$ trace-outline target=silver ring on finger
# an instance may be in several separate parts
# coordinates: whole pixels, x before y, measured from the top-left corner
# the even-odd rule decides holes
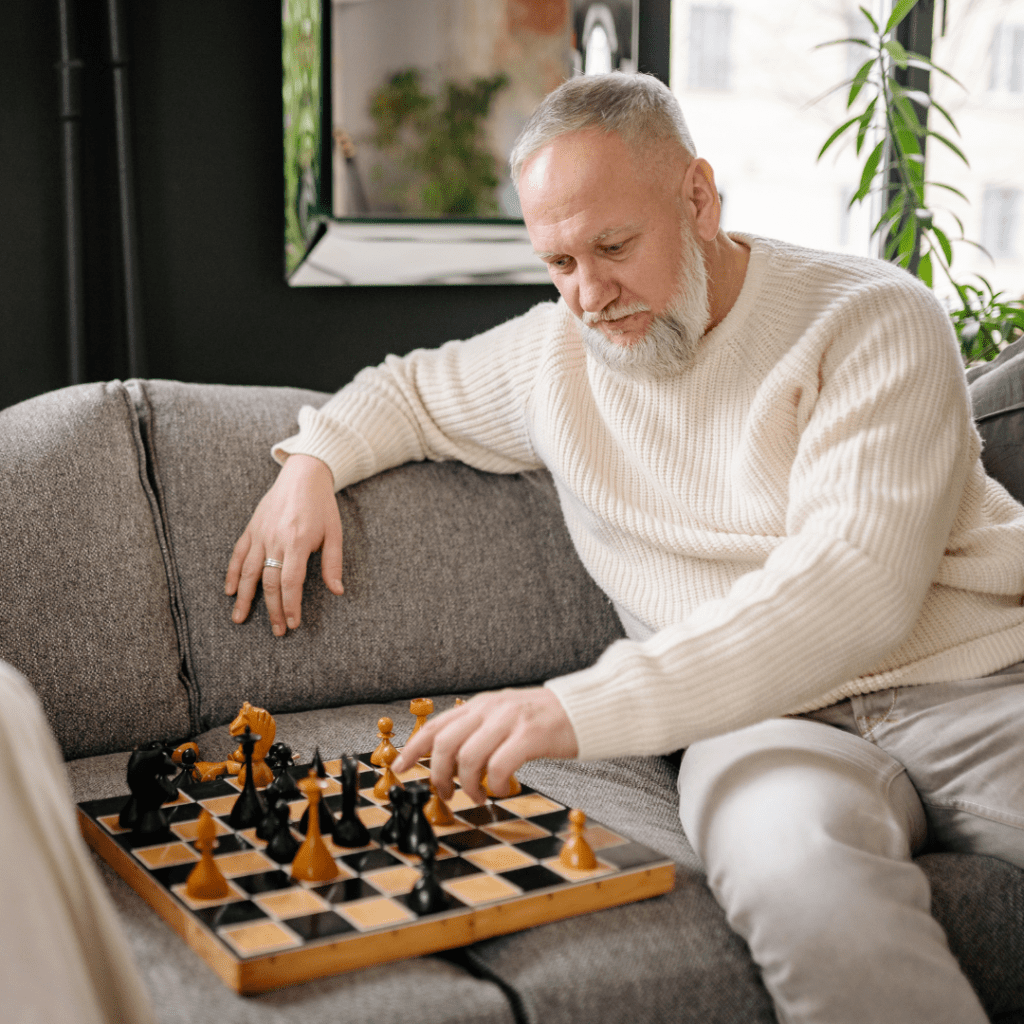
[[[272,568],[283,569],[283,562],[279,560],[271,558],[268,558],[264,560],[263,566],[267,568]]]

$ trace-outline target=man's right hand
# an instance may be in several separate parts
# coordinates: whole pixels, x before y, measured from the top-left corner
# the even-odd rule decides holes
[[[244,532],[235,545],[226,574],[225,594],[237,596],[231,618],[237,623],[246,621],[258,584],[261,580],[273,633],[278,636],[298,627],[301,621],[302,592],[309,554],[322,548],[321,566],[324,582],[331,592],[342,595],[342,527],[334,490],[333,476],[327,464],[313,456],[294,454],[287,458],[274,484],[261,500]],[[267,558],[283,562],[282,568],[264,566]]]

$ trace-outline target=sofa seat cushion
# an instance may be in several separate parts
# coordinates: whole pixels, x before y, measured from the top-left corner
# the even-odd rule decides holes
[[[187,680],[182,672],[167,562],[133,405],[123,385],[116,383],[80,385],[43,395],[0,411],[0,580],[0,656],[32,680],[65,757],[80,757],[100,751],[122,749],[161,735],[186,736],[192,727]]]
[[[229,721],[244,698],[278,713],[414,695],[423,690],[456,692],[539,680],[588,665],[623,632],[609,602],[582,568],[567,534],[550,477],[543,473],[506,477],[480,473],[458,463],[406,465],[348,488],[338,496],[344,531],[344,597],[333,596],[322,583],[318,553],[310,560],[304,594],[302,626],[282,639],[273,637],[261,596],[245,625],[231,623],[232,599],[223,594],[224,573],[234,544],[279,469],[269,455],[271,444],[292,432],[300,405],[322,403],[328,396],[294,389],[208,386],[150,381],[133,382],[185,608],[189,661],[201,694],[203,727]]]
[[[744,943],[735,936],[707,888],[699,864],[679,825],[675,768],[664,758],[628,758],[601,762],[536,761],[524,766],[517,775],[524,782],[671,857],[677,864],[676,888],[667,895],[483,941],[447,955],[388,965],[255,997],[238,997],[225,988],[121,880],[108,873],[114,895],[143,966],[161,964],[150,981],[162,1020],[306,1021],[333,1004],[336,1024],[363,1024],[365,1007],[378,997],[389,1007],[414,1005],[424,979],[451,987],[450,1004],[435,1002],[431,986],[422,1019],[452,1022],[493,1019],[472,1013],[500,1013],[496,993],[506,993],[519,1024],[620,1024],[625,1018],[652,1024],[772,1024],[773,1008]],[[918,859],[933,885],[933,912],[946,929],[953,949],[991,1014],[1024,1012],[1024,871],[990,858],[934,853]],[[413,723],[404,700],[277,716],[277,733],[304,761],[318,746],[325,758],[371,749],[376,737],[375,721],[384,714],[395,720],[397,741],[404,740]],[[123,793],[126,752],[68,764],[76,800]],[[222,726],[197,738],[203,756],[216,761],[236,746]],[[451,696],[434,699],[439,710],[452,705]],[[182,986],[173,1007],[164,1004]]]

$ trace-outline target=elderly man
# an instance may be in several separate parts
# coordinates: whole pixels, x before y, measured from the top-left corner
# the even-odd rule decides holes
[[[226,576],[237,622],[245,618],[260,580],[275,633],[298,627],[307,555],[321,547],[324,583],[342,594],[342,537],[334,491],[386,468],[414,459],[459,459],[485,471],[509,473],[546,466],[553,474],[570,534],[585,566],[614,602],[628,634],[589,668],[536,687],[481,695],[424,727],[395,765],[399,771],[432,748],[432,780],[447,795],[454,772],[473,796],[484,768],[498,790],[527,758],[662,754],[686,747],[680,771],[680,818],[732,926],[748,943],[783,1022],[981,1022],[985,1016],[930,913],[927,881],[910,857],[929,838],[942,848],[988,853],[1024,866],[1024,607],[1024,510],[982,470],[957,348],[947,318],[926,288],[883,262],[843,257],[720,229],[720,205],[712,168],[698,157],[672,93],[647,76],[572,79],[546,99],[522,133],[511,158],[529,234],[562,297],[475,338],[398,358],[363,372],[320,410],[302,409],[299,433],[274,448],[283,469],[236,546]]]

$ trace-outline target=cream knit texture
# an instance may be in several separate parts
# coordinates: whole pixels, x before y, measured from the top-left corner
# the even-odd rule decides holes
[[[957,347],[947,316],[929,291],[910,276],[879,261],[837,255],[735,233],[752,251],[741,294],[725,319],[704,337],[694,360],[680,375],[649,384],[609,372],[584,352],[578,321],[563,303],[548,303],[470,340],[396,357],[363,372],[319,410],[302,409],[299,434],[274,447],[276,459],[298,451],[321,457],[332,469],[337,489],[410,459],[460,460],[484,471],[509,473],[546,466],[554,477],[570,534],[584,565],[618,607],[629,637],[612,645],[592,667],[547,682],[562,702],[575,729],[581,758],[663,753],[763,719],[825,706],[850,695],[895,686],[982,676],[1024,658],[1024,509],[984,473]]]

